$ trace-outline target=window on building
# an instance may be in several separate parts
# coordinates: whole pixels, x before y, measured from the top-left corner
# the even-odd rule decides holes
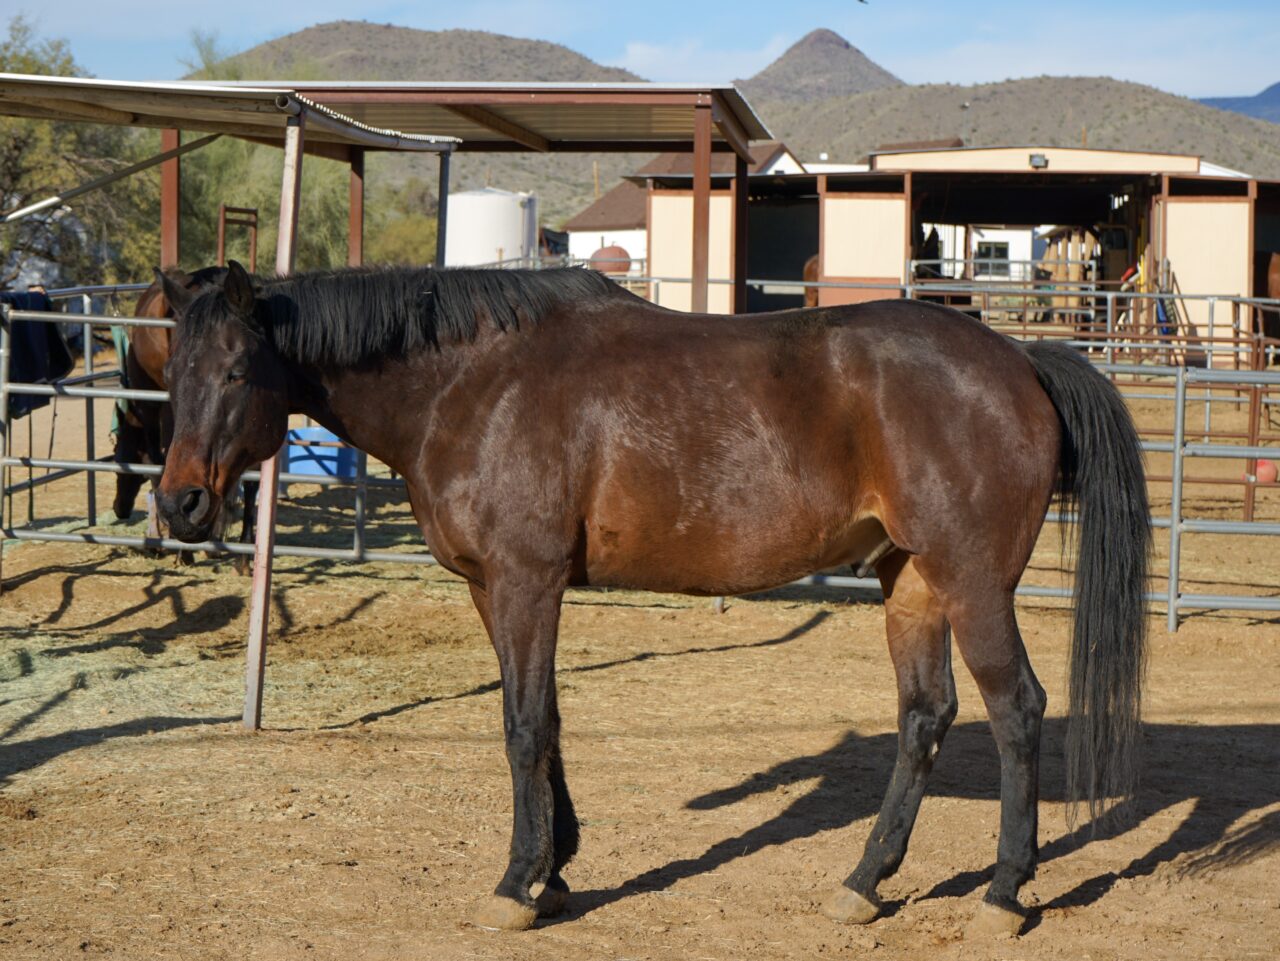
[[[1009,253],[1009,244],[1005,242],[978,242],[976,250],[975,274],[980,276],[1005,277],[1010,276]]]

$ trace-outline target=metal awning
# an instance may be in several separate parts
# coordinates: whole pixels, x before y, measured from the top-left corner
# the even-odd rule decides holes
[[[695,138],[695,107],[710,107],[713,121],[712,149],[731,149],[745,157],[748,143],[772,137],[741,93],[731,84],[594,83],[548,83],[255,81],[244,88],[288,90],[370,126],[452,135],[461,139],[460,151],[611,151],[642,152],[689,149]]]
[[[94,122],[115,125],[181,129],[225,134],[259,142],[282,143],[290,117],[306,114],[307,142],[322,152],[335,153],[357,146],[363,149],[437,152],[453,150],[458,140],[419,128],[410,132],[363,122],[327,105],[314,102],[287,85],[259,85],[183,82],[136,82],[0,73],[0,115],[55,121]]]

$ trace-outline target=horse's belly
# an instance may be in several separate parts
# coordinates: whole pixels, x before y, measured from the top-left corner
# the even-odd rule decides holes
[[[777,586],[820,570],[844,564],[858,565],[884,543],[887,534],[877,518],[869,515],[830,519],[771,515],[763,518],[710,517],[683,526],[655,519],[629,527],[587,522],[585,581],[592,585],[626,587],[668,592],[713,595],[741,594]]]

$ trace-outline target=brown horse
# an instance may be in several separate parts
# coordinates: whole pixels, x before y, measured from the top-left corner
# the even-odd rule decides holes
[[[173,423],[171,405],[156,401],[131,401],[120,415],[114,460],[120,464],[136,463],[163,466]],[[172,345],[172,329],[157,327],[134,327],[131,331],[125,362],[125,381],[131,389],[164,391],[168,388],[164,371]],[[113,511],[120,520],[131,518],[144,478],[142,474],[117,474]],[[134,312],[135,317],[158,319],[173,316],[173,310],[158,279],[141,294]],[[222,280],[228,271],[226,267],[206,267],[189,274],[172,268],[167,272],[171,281],[191,291]],[[249,483],[246,487],[241,543],[252,542],[257,483]],[[238,568],[248,564],[238,560]]]
[[[304,275],[255,287],[236,263],[223,283],[195,294],[166,280],[165,294],[180,312],[169,368],[176,429],[157,497],[175,535],[192,542],[205,537],[238,473],[281,446],[290,410],[306,413],[404,475],[416,518],[436,559],[465,579],[497,654],[515,803],[508,870],[475,919],[483,927],[523,928],[563,906],[568,890],[561,873],[578,848],[578,828],[562,765],[554,668],[561,597],[569,585],[602,585],[713,595],[750,593],[835,565],[871,563],[883,584],[890,650],[899,681],[899,754],[884,802],[859,864],[823,907],[836,920],[866,922],[877,916],[876,886],[900,865],[935,755],[957,710],[950,655],[950,631],[984,698],[1001,759],[1001,829],[996,870],[975,923],[977,931],[1016,931],[1023,922],[1016,893],[1036,869],[1039,731],[1046,702],[1019,635],[1012,598],[1055,490],[1079,504],[1079,539],[1067,746],[1069,794],[1096,815],[1134,786],[1146,617],[1142,608],[1151,532],[1139,443],[1120,395],[1080,355],[1061,345],[1019,345],[948,308],[903,300],[735,317],[683,314],[652,306],[591,271],[353,270]]]

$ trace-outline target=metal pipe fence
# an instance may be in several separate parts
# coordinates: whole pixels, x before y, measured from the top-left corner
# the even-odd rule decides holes
[[[1186,534],[1206,533],[1280,536],[1280,523],[1208,520],[1184,517],[1184,485],[1201,481],[1185,477],[1184,466],[1187,457],[1244,458],[1251,463],[1280,451],[1254,443],[1242,445],[1189,441],[1185,413],[1190,388],[1263,391],[1280,388],[1280,372],[1202,369],[1170,364],[1158,365],[1112,362],[1113,354],[1126,343],[1117,335],[1105,341],[1073,341],[1104,350],[1097,364],[1106,375],[1172,379],[1174,395],[1174,424],[1171,441],[1144,441],[1144,451],[1173,454],[1171,517],[1153,517],[1154,526],[1170,529],[1167,592],[1147,595],[1149,600],[1166,604],[1169,630],[1177,630],[1178,612],[1191,609],[1280,610],[1280,598],[1184,593],[1180,589],[1181,539]],[[10,335],[12,322],[19,320],[103,326],[172,327],[173,320],[17,311],[5,307],[0,318],[0,538],[24,541],[76,542],[167,551],[190,550],[252,555],[253,546],[218,540],[192,546],[172,539],[86,532],[66,533],[14,525],[11,500],[13,494],[39,485],[31,481],[10,484],[10,470],[16,467],[41,468],[54,472],[39,480],[46,483],[85,473],[92,493],[96,473],[158,476],[163,469],[152,465],[122,464],[95,458],[91,439],[84,459],[12,456],[8,396],[30,394],[83,398],[91,406],[95,399],[168,401],[167,392],[88,386],[119,377],[119,371],[93,371],[52,384],[14,383],[10,378]],[[279,482],[353,488],[355,505],[351,547],[347,549],[277,542],[275,554],[347,562],[434,564],[434,560],[426,550],[370,550],[367,545],[368,493],[371,488],[404,489],[403,480],[369,474],[368,457],[359,451],[354,478],[280,473]],[[819,572],[794,583],[801,586],[830,586],[879,590],[878,580]],[[1071,588],[1023,583],[1016,591],[1020,597],[1070,598]],[[858,286],[910,294],[914,285],[871,284]],[[96,507],[91,493],[88,502],[88,527],[96,527]],[[1049,522],[1070,520],[1050,513]],[[244,476],[249,480],[260,479],[253,470]]]

